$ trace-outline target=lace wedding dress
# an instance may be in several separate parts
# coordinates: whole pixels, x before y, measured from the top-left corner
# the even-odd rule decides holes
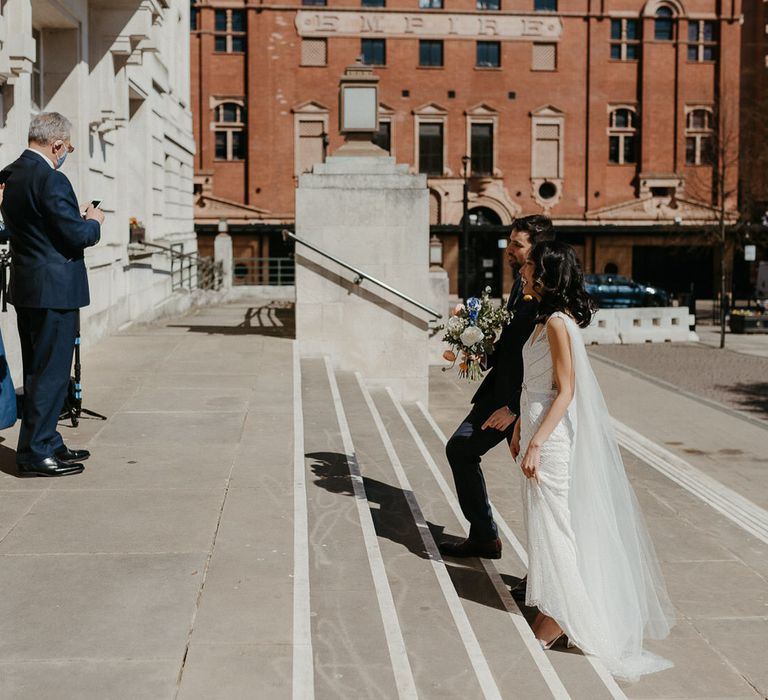
[[[626,474],[605,402],[591,367],[577,324],[565,314],[555,313],[567,323],[575,374],[575,394],[565,416],[542,446],[538,481],[524,478],[522,489],[528,539],[529,565],[526,602],[556,620],[571,641],[585,653],[599,657],[613,675],[628,680],[673,666],[670,662],[643,649],[643,638],[665,638],[674,622],[674,615],[648,531]],[[521,404],[520,460],[554,398],[552,361],[546,328],[538,328],[523,348],[524,380]]]

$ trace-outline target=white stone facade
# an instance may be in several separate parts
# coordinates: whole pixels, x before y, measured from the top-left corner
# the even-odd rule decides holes
[[[100,199],[106,215],[100,244],[87,251],[92,303],[82,314],[83,338],[91,341],[134,320],[150,318],[176,302],[180,296],[173,294],[169,259],[165,253],[143,254],[129,247],[129,219],[134,217],[146,226],[146,240],[162,245],[181,244],[184,252],[196,252],[192,191],[194,145],[190,104],[189,2],[182,0],[6,0],[0,3],[0,167],[16,159],[26,145],[30,117],[38,111],[59,111],[73,122],[72,144],[76,147],[63,168],[81,201]],[[19,383],[15,323],[11,310],[0,318],[0,327],[10,352],[15,380]]]

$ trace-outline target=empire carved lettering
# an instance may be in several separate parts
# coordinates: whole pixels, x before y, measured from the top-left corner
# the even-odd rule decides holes
[[[558,40],[562,32],[562,22],[558,17],[543,18],[512,16],[460,15],[424,13],[384,12],[351,12],[309,11],[299,10],[296,15],[295,25],[299,36],[371,36],[392,37],[416,35],[423,38],[483,38],[492,37],[499,40],[525,40],[532,37]]]

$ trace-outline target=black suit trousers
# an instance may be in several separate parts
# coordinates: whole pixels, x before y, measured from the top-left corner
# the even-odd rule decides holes
[[[457,495],[463,514],[470,524],[469,537],[479,541],[492,540],[497,537],[497,529],[493,519],[484,477],[480,464],[483,455],[504,440],[511,441],[514,427],[514,422],[505,432],[491,428],[481,429],[484,423],[498,406],[476,404],[448,441],[446,448],[446,454],[453,474]]]
[[[57,424],[67,392],[71,372],[74,348],[77,331],[79,309],[62,310],[16,307],[17,323],[21,344],[24,380],[24,391],[20,429],[16,460],[20,464],[29,464],[49,457],[65,443],[57,430]]]

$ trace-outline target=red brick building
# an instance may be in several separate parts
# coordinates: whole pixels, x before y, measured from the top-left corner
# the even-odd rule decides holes
[[[615,271],[680,292],[695,281],[699,295],[711,293],[716,260],[702,232],[712,224],[715,196],[710,160],[718,138],[720,117],[740,105],[741,0],[356,0],[290,0],[282,4],[203,0],[192,3],[193,108],[198,149],[196,173],[198,238],[204,252],[222,219],[235,239],[236,255],[264,256],[284,253],[276,230],[292,220],[297,176],[342,145],[338,129],[338,82],[345,68],[362,55],[380,77],[380,130],[376,140],[400,162],[428,175],[433,232],[441,238],[453,293],[458,290],[463,177],[469,176],[473,258],[469,265],[497,288],[507,286],[500,248],[504,228],[517,215],[543,212],[552,216],[563,236],[578,248],[587,271]],[[736,169],[727,172],[733,185],[727,208],[736,210]],[[472,160],[468,173],[461,162],[465,154]]]
[[[760,221],[768,210],[768,128],[765,124],[766,109],[768,105],[768,11],[765,3],[752,0],[744,4],[744,22],[742,30],[741,117],[741,132],[743,136],[741,147],[741,190],[743,210],[754,221]]]

